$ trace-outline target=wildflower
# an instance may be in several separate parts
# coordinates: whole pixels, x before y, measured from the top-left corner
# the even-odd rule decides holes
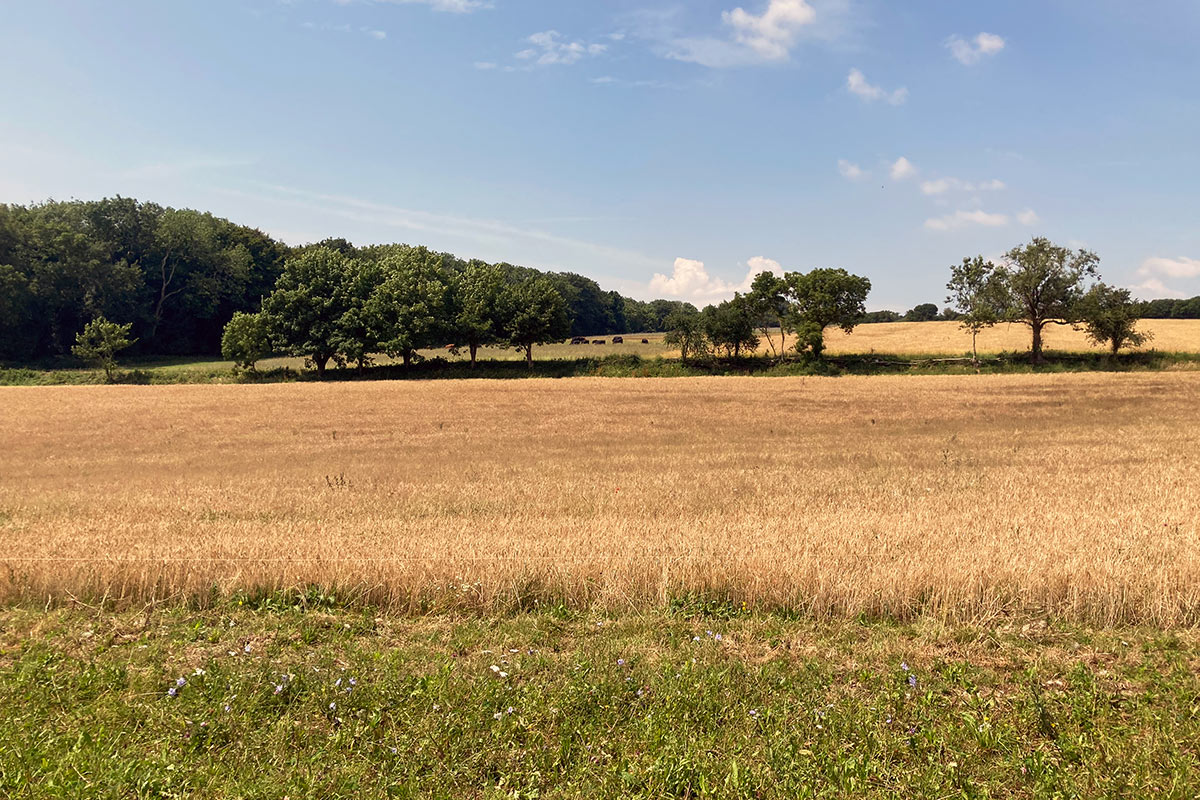
[[[182,688],[187,682],[185,678],[181,677],[175,681],[176,687]]]
[[[752,709],[749,713],[749,716],[755,719],[758,719],[759,715],[759,713],[756,709]]]
[[[494,720],[498,720],[502,719],[503,715],[501,712],[496,712],[493,716]]]
[[[249,654],[251,651],[251,644],[247,642],[244,646],[243,651],[245,654]]]
[[[698,643],[700,640],[701,639],[697,636],[694,636],[692,640],[694,643]]]
[[[499,678],[505,679],[508,677],[508,673],[504,671],[500,671],[498,674]]]
[[[168,697],[175,698],[178,694],[178,688],[173,686],[168,689],[167,693]]]
[[[277,695],[281,693],[284,688],[282,684],[276,684],[274,688],[274,694]]]
[[[227,713],[228,713],[232,710],[231,709],[230,705],[226,704],[225,704],[223,708],[223,710]]]
[[[718,633],[714,634],[714,638],[717,642],[722,641],[722,634]]]
[[[901,665],[900,666],[903,671],[908,672],[909,670],[909,666],[906,661],[902,661]]]
[[[636,695],[640,698],[644,696],[644,687],[642,687],[638,689]]]
[[[514,713],[514,707],[510,706],[506,709],[506,714],[510,715]]]
[[[197,669],[193,672],[193,676],[202,676],[205,674],[205,670],[204,670],[200,668],[195,668]]]
[[[490,670],[494,673],[499,673],[500,669],[498,665],[491,665]]]
[[[917,685],[917,679],[915,675],[909,675],[908,681],[908,685],[914,689]]]
[[[353,687],[357,685],[356,679],[352,677],[348,680],[349,686]]]
[[[618,666],[624,666],[626,661],[622,658],[618,658],[617,663]]]
[[[709,637],[713,637],[713,631],[707,629],[706,634]]]
[[[336,711],[336,703],[332,701],[329,705],[329,710],[332,711]]]

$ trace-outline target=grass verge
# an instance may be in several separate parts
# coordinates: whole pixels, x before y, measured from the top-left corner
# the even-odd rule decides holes
[[[1030,365],[1027,353],[1008,353],[982,358],[978,367],[960,355],[911,356],[878,353],[834,355],[818,361],[795,358],[777,360],[759,356],[737,359],[709,359],[686,362],[673,358],[619,354],[571,359],[542,359],[529,364],[511,360],[482,360],[476,365],[436,357],[407,366],[391,364],[361,368],[329,369],[326,381],[561,378],[576,377],[819,376],[897,374],[917,375],[1047,373],[1102,371],[1114,372],[1200,369],[1200,353],[1147,351],[1123,354],[1116,358],[1100,353],[1048,352],[1044,364]],[[118,372],[115,383],[151,385],[233,383],[274,383],[319,380],[314,372],[283,365],[255,371],[235,371],[230,365],[198,359],[193,367],[176,359],[168,363],[151,362]],[[105,373],[99,370],[42,365],[0,367],[0,385],[85,385],[106,383]]]
[[[1193,797],[1200,780],[1199,638],[1192,632],[1066,627],[1034,619],[986,628],[793,620],[675,604],[675,610],[617,619],[553,612],[505,617],[386,618],[311,592],[307,597],[279,596],[202,611],[173,608],[116,613],[79,606],[54,610],[9,607],[0,615],[0,793],[7,797],[313,797],[733,797]]]

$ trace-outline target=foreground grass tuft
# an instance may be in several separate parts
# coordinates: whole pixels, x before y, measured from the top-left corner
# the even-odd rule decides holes
[[[1192,633],[1064,628],[1037,621],[989,628],[789,621],[726,610],[712,618],[699,609],[618,619],[541,614],[503,618],[398,619],[330,606],[254,610],[234,604],[197,614],[180,608],[117,615],[84,608],[0,611],[0,793],[7,797],[895,797],[1193,797],[1200,778],[1197,756],[1200,640]]]

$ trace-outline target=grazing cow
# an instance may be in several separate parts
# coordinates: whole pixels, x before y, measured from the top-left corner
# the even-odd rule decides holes
[[[619,336],[614,336],[612,339],[612,343],[615,344],[622,344],[624,340],[623,341],[623,337]]]
[[[586,337],[578,336],[571,339],[570,342],[571,345],[579,345],[588,343],[588,339]]]
[[[594,345],[603,345],[607,343],[606,340],[601,339],[597,339],[592,341],[593,346]]]

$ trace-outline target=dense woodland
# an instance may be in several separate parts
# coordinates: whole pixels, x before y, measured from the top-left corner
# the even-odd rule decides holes
[[[641,302],[601,288],[594,280],[569,272],[546,272],[505,263],[491,264],[404,244],[357,247],[340,238],[293,248],[260,231],[205,213],[117,197],[96,201],[49,202],[30,206],[0,204],[0,359],[25,363],[78,352],[81,334],[92,320],[103,319],[120,326],[122,331],[92,330],[93,344],[103,350],[105,340],[131,343],[125,354],[212,355],[223,351],[246,364],[271,351],[308,356],[322,373],[327,362],[363,366],[380,351],[409,362],[420,349],[454,343],[471,353],[486,345],[517,346],[532,357],[532,345],[561,338],[664,330],[685,355],[719,351],[734,357],[757,347],[762,336],[775,352],[771,329],[799,334],[801,348],[820,354],[822,329],[874,322],[956,320],[976,330],[1001,318],[1027,320],[1005,271],[977,260],[956,268],[946,308],[924,302],[905,313],[864,310],[869,281],[838,269],[760,276],[751,292],[700,312],[691,304],[665,300]],[[1108,299],[1130,331],[1135,318],[1200,318],[1200,298],[1132,303],[1126,291]],[[1070,300],[1093,269],[1080,272],[1054,313],[1082,320],[1085,308]],[[1060,249],[1041,253],[1061,259],[1072,256]]]
[[[407,245],[356,247],[339,238],[294,249],[260,231],[206,213],[171,208],[119,196],[98,201],[51,202],[30,206],[0,204],[0,360],[31,361],[69,353],[79,332],[96,316],[131,325],[135,345],[127,352],[143,354],[218,354],[223,330],[236,312],[255,312],[274,289],[288,261],[320,246],[352,258],[375,263],[387,257],[431,259],[450,277],[461,275],[473,262]],[[570,335],[598,335],[636,331],[660,331],[669,313],[686,304],[665,300],[642,302],[603,290],[593,279],[567,272],[544,272],[503,263],[494,265],[513,283],[541,275],[550,281],[565,301]]]

